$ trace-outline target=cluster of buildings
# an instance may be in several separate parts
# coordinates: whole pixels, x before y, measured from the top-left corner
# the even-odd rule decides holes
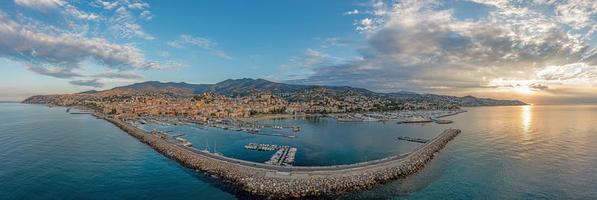
[[[42,103],[66,106],[84,106],[109,115],[116,115],[122,118],[153,117],[181,117],[201,122],[206,122],[210,119],[237,118],[245,118],[262,114],[293,114],[291,115],[318,113],[341,113],[398,110],[419,110],[433,107],[423,103],[416,105],[409,103],[398,104],[390,99],[374,96],[370,97],[353,92],[337,93],[324,89],[319,90],[309,90],[284,96],[283,94],[259,93],[237,97],[231,97],[209,92],[198,95],[175,95],[167,93],[147,93],[137,94],[133,93],[79,94],[35,96],[27,100],[33,103]]]

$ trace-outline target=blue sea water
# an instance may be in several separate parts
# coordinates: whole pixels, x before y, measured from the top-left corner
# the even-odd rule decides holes
[[[198,148],[209,148],[228,156],[261,162],[268,159],[272,152],[252,152],[241,147],[248,142],[284,144],[298,147],[297,165],[327,165],[356,162],[384,157],[393,154],[407,152],[419,144],[395,140],[397,135],[431,138],[450,126],[464,131],[444,148],[425,169],[413,176],[374,188],[369,191],[337,197],[349,199],[593,199],[597,198],[597,131],[597,106],[516,106],[468,108],[469,112],[450,117],[455,123],[447,125],[432,124],[354,123],[340,123],[324,118],[305,120],[271,120],[260,122],[266,124],[300,125],[303,129],[293,138],[259,135],[193,126],[170,126],[148,125],[143,128],[157,128],[183,134]],[[199,173],[185,168],[134,139],[111,124],[88,115],[72,115],[65,112],[65,108],[13,103],[0,103],[0,199],[232,199],[240,197],[229,187]]]

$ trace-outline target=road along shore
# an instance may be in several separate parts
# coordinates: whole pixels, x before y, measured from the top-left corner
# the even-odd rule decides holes
[[[346,165],[324,166],[276,166],[231,158],[199,150],[181,145],[172,139],[149,133],[124,122],[110,117],[98,116],[112,123],[130,135],[147,144],[157,151],[177,161],[188,168],[195,169],[219,177],[223,180],[239,187],[245,191],[253,195],[271,198],[288,198],[321,197],[339,195],[345,193],[366,190],[376,185],[413,174],[422,169],[427,162],[451,140],[458,135],[461,131],[457,129],[446,129],[441,134],[407,154],[398,155],[376,160]]]

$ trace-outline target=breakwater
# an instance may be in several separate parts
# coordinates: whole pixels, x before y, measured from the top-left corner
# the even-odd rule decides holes
[[[410,153],[393,156],[382,159],[346,165],[304,167],[306,166],[275,166],[230,158],[184,146],[179,144],[171,138],[163,137],[158,134],[151,134],[130,125],[120,120],[108,117],[102,117],[112,123],[132,136],[147,144],[159,152],[192,169],[196,169],[219,177],[223,180],[237,186],[247,192],[259,196],[277,198],[288,198],[313,197],[333,195],[338,195],[344,193],[365,190],[379,184],[412,174],[423,168],[426,163],[433,158],[434,154],[441,149],[461,131],[456,129],[448,129],[427,143],[422,145]]]

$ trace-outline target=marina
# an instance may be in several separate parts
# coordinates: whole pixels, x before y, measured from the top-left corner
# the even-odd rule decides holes
[[[335,119],[340,122],[378,122],[395,121],[399,124],[404,123],[424,123],[435,122],[439,124],[447,124],[452,122],[445,120],[440,120],[440,118],[451,116],[462,113],[467,111],[460,109],[456,109],[454,110],[432,110],[410,111],[381,112],[359,113],[337,114],[330,114],[329,116]]]
[[[335,195],[364,190],[379,184],[415,173],[424,167],[427,162],[451,140],[458,135],[461,131],[457,129],[446,129],[438,136],[407,154],[396,155],[376,160],[344,165],[324,166],[289,166],[294,160],[296,149],[286,147],[277,151],[268,164],[264,164],[227,157],[217,153],[212,153],[185,146],[158,132],[148,133],[118,119],[110,117],[104,118],[129,134],[152,147],[157,151],[171,158],[192,169],[200,170],[213,176],[221,178],[256,196],[280,198],[317,197]]]

